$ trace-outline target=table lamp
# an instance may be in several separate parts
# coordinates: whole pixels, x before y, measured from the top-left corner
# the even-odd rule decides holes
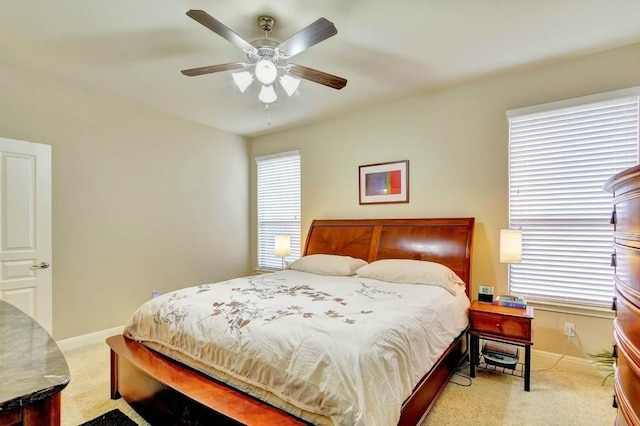
[[[505,229],[500,230],[500,263],[520,263],[522,259],[522,230]]]
[[[504,229],[500,231],[500,263],[521,263],[522,245],[522,234],[521,230]],[[493,286],[480,285],[478,293],[478,300],[481,302],[492,303],[494,290]]]
[[[290,255],[290,235],[275,235],[275,244],[274,253],[275,257],[281,257],[282,261],[282,269],[284,269],[284,258]]]

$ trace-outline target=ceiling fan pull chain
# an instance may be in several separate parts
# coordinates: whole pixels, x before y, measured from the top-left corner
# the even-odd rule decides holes
[[[271,121],[270,116],[267,116],[267,120],[266,121],[268,126],[271,125]],[[269,111],[269,104],[265,104],[265,112],[268,113]]]

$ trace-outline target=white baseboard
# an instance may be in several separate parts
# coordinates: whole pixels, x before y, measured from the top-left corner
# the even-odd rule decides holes
[[[592,364],[592,361],[588,359],[569,356],[565,356],[561,360],[562,354],[548,352],[537,350],[532,350],[532,372],[544,370],[553,366],[553,369],[565,371],[576,372],[602,377],[606,376],[606,373],[598,370],[596,366]]]
[[[57,344],[61,351],[67,351],[98,343],[104,342],[107,337],[118,334],[122,334],[124,326],[120,326],[109,329],[103,330],[57,341]]]
[[[560,354],[537,350],[532,350],[532,372],[544,370],[550,367],[558,370],[576,372],[603,377],[607,374],[599,370],[594,366],[590,360],[582,358],[567,356],[561,359],[562,355]],[[58,346],[63,352],[102,342],[107,338],[113,335],[122,334],[124,326],[120,326],[62,340],[57,342]]]

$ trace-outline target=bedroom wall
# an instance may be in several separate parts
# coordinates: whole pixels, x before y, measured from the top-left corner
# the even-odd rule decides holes
[[[472,216],[476,218],[472,272],[472,296],[480,284],[495,285],[498,292],[506,292],[507,266],[498,262],[499,230],[508,225],[508,124],[505,114],[506,110],[627,87],[640,85],[640,44],[627,47],[495,75],[406,99],[366,109],[318,124],[304,126],[253,139],[250,154],[256,156],[299,148],[302,156],[302,227],[304,233],[314,218],[439,217]],[[612,314],[609,310],[583,312],[564,307],[537,306],[534,324],[535,349],[579,357],[611,346],[612,341]],[[358,165],[405,159],[410,160],[410,204],[359,206],[358,201]],[[576,338],[569,343],[563,335],[564,321],[576,323]],[[255,204],[255,186],[250,199]],[[348,87],[339,96],[348,96]],[[251,181],[255,182],[255,164]],[[256,252],[254,240],[252,253]]]
[[[76,86],[0,66],[0,136],[52,145],[53,187],[53,334],[56,341],[123,325],[136,307],[151,297],[153,290],[165,292],[181,287],[248,274],[248,185],[247,144],[243,138],[194,123],[138,107],[122,99],[99,97]]]

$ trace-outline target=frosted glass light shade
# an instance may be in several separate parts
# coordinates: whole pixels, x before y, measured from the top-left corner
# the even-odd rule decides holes
[[[246,71],[239,72],[233,73],[232,72],[232,76],[236,85],[243,94],[245,91],[253,81],[253,76],[250,72]]]
[[[275,90],[273,86],[267,86],[263,85],[261,89],[260,93],[258,97],[260,101],[266,104],[270,104],[273,103],[277,100],[277,96],[275,92]]]
[[[284,74],[280,79],[280,83],[286,92],[288,96],[292,96],[296,91],[300,83],[300,79],[292,77],[290,75]]]
[[[522,256],[522,234],[521,230],[504,229],[500,231],[500,263],[520,263]]]
[[[275,235],[275,246],[274,253],[275,257],[286,257],[290,255],[290,235]]]
[[[273,83],[276,79],[278,74],[277,69],[274,63],[268,60],[262,59],[256,63],[255,69],[255,73],[256,77],[261,83],[265,85],[269,85]]]

